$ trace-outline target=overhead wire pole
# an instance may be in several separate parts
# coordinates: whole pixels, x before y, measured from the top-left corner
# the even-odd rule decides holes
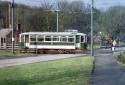
[[[12,2],[12,53],[14,53],[14,0]]]
[[[59,29],[59,5],[58,0],[57,1],[57,28],[56,30],[58,33]]]
[[[11,15],[10,17],[10,12],[11,4],[9,2],[8,7],[8,11],[9,21],[8,25],[9,23],[9,28],[11,28],[11,20],[10,22],[11,18],[10,20]]]
[[[94,54],[93,49],[93,28],[94,22],[93,15],[94,11],[93,13],[94,4],[94,0],[91,0],[91,56],[95,55]]]

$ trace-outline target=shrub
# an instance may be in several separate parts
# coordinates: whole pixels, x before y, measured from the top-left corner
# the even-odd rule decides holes
[[[117,61],[118,61],[125,64],[125,53],[120,53],[117,57]]]

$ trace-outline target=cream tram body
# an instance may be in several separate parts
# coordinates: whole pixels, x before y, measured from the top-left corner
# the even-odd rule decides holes
[[[37,49],[35,48],[40,49],[83,49],[83,44],[87,42],[87,39],[86,34],[82,33],[74,32],[24,32],[26,33],[21,33],[20,36],[20,43],[24,44],[23,45],[23,48],[34,49],[34,48]]]

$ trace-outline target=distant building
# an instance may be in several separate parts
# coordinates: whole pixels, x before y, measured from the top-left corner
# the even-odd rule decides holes
[[[7,49],[5,48],[10,48],[12,45],[12,28],[1,28],[0,31],[0,50],[2,48]],[[19,36],[14,36],[16,37],[15,40],[15,44],[19,43],[18,42],[18,38],[17,37]],[[16,35],[16,32],[15,33]]]

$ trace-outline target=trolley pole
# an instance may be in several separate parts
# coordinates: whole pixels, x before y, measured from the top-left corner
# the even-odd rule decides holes
[[[94,3],[94,0],[91,0],[91,56],[95,55],[94,54],[93,49],[93,27],[94,23],[93,16],[93,9],[94,5],[93,7]]]
[[[14,55],[14,0],[12,2],[12,52]]]

